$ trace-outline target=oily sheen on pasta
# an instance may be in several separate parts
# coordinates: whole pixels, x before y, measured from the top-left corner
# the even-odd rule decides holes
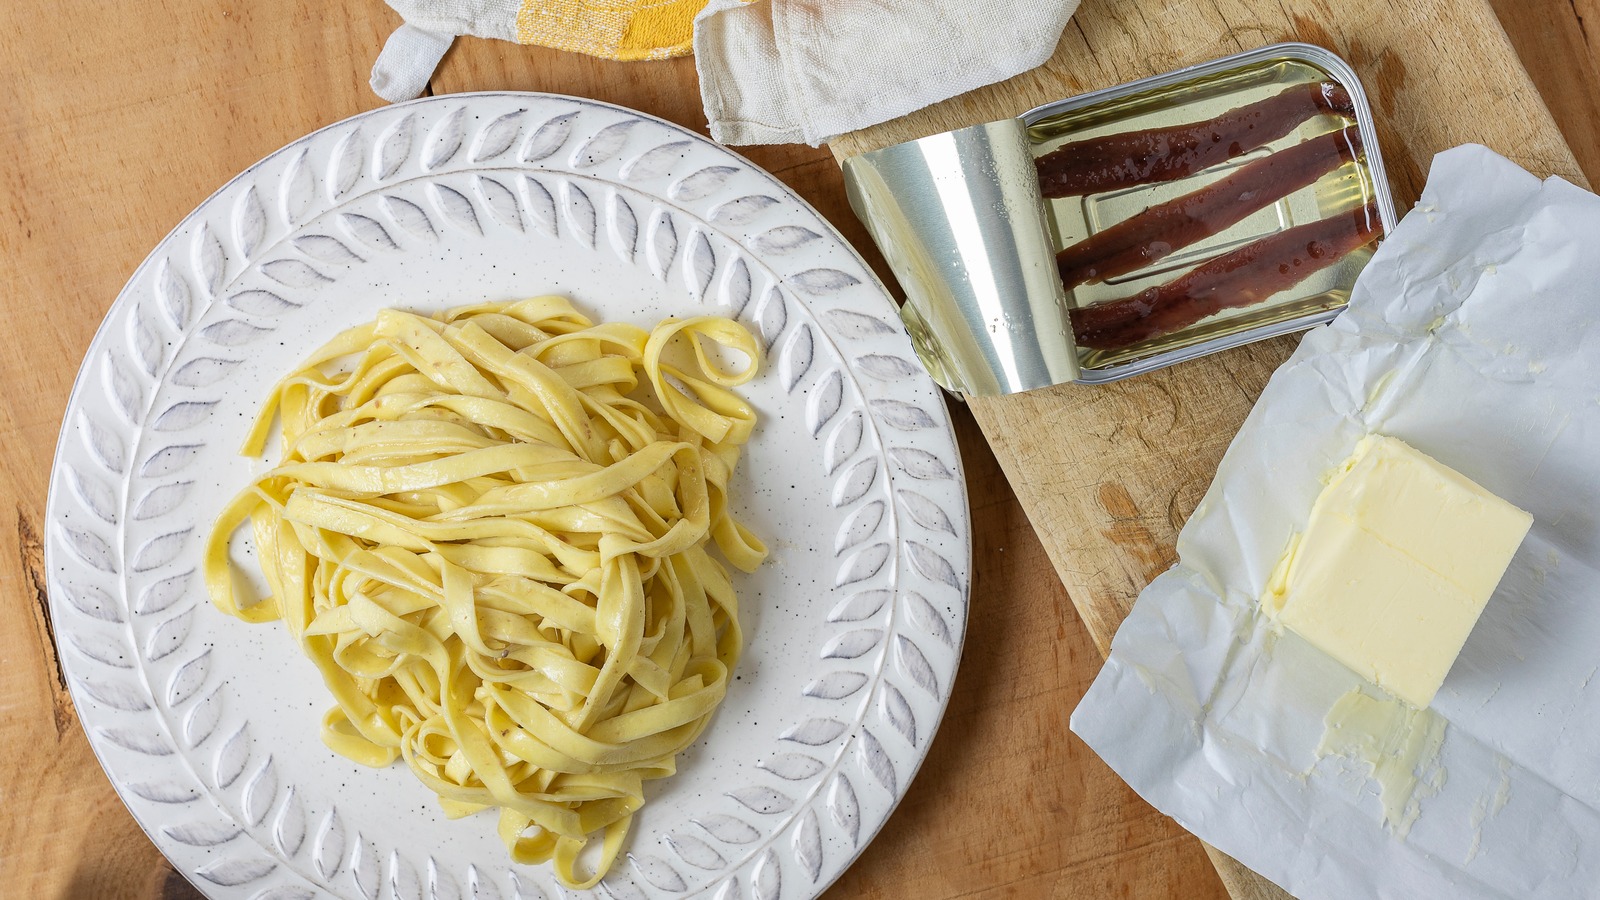
[[[723,317],[668,319],[650,332],[627,324],[593,324],[562,297],[460,307],[430,318],[392,310],[333,339],[275,388],[244,449],[259,455],[275,418],[283,423],[282,461],[229,504],[213,529],[205,559],[207,587],[219,609],[253,623],[281,618],[298,646],[316,664],[337,704],[323,717],[322,738],[331,749],[371,767],[403,760],[453,817],[497,807],[500,835],[517,862],[550,862],[568,885],[591,886],[607,871],[643,798],[643,782],[674,773],[676,755],[695,740],[722,699],[742,647],[737,602],[728,574],[707,548],[713,541],[726,561],[749,572],[765,559],[765,546],[729,514],[728,481],[757,419],[734,389],[755,373],[759,349],[747,329]],[[256,599],[236,578],[228,554],[230,535],[248,519],[268,595]],[[732,371],[717,363],[718,346],[740,352],[749,363]],[[593,840],[601,843],[593,872],[580,873],[579,853]]]

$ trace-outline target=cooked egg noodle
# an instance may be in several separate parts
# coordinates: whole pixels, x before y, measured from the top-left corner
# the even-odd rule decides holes
[[[245,453],[260,454],[275,418],[282,423],[282,461],[226,506],[209,540],[204,564],[208,588],[217,607],[250,623],[278,619],[318,669],[337,703],[323,719],[322,738],[332,750],[365,765],[384,766],[401,757],[452,817],[498,808],[500,836],[518,863],[553,861],[558,877],[575,888],[594,885],[615,859],[649,780],[674,774],[677,755],[697,738],[723,696],[742,645],[736,596],[726,571],[705,549],[709,539],[733,565],[750,572],[765,558],[765,546],[729,512],[728,484],[756,417],[733,389],[753,377],[760,349],[746,328],[720,317],[667,320],[650,333],[625,324],[592,324],[560,296],[463,307],[429,318],[392,310],[335,338],[277,386],[246,442]],[[247,519],[268,592],[257,599],[237,584],[229,557],[229,537]],[[735,370],[718,365],[719,347],[739,352],[749,363]],[[598,837],[598,864],[583,875],[579,855]]]

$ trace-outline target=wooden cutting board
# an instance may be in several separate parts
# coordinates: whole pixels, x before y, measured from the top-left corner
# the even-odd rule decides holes
[[[1486,0],[1192,0],[1162,4],[1140,0],[1085,0],[1051,60],[1037,70],[831,142],[838,159],[947,130],[1012,116],[1042,103],[1279,41],[1302,40],[1335,50],[1355,67],[1373,103],[1382,150],[1399,212],[1409,209],[1421,191],[1432,154],[1465,142],[1483,143],[1541,176],[1553,174],[1588,184]],[[1143,586],[1176,561],[1175,536],[1207,488],[1221,456],[1270,376],[1299,342],[1292,336],[1252,345],[1106,387],[1061,386],[1013,396],[972,400],[971,407],[1102,655]],[[1207,848],[1235,899],[1285,897],[1279,889],[1226,856]]]

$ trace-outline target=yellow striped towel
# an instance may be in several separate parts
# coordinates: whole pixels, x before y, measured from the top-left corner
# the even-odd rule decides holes
[[[693,21],[707,0],[386,0],[407,22],[392,35],[374,66],[371,85],[379,95],[394,102],[420,95],[440,58],[456,35],[470,35],[544,46],[624,61],[662,59],[692,52]]]

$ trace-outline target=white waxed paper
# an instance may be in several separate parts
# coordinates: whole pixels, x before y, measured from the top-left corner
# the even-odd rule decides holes
[[[1271,381],[1221,462],[1216,479],[1178,538],[1180,563],[1148,586],[1115,637],[1110,658],[1072,718],[1072,728],[1142,796],[1190,830],[1304,900],[1359,898],[1574,898],[1600,895],[1600,679],[1600,555],[1600,198],[1556,178],[1543,182],[1481,146],[1463,146],[1438,155],[1421,200],[1383,244],[1358,281],[1347,312],[1309,335]],[[1432,706],[1448,723],[1437,761],[1445,780],[1437,794],[1421,796],[1416,822],[1405,832],[1384,826],[1377,783],[1358,764],[1317,754],[1325,716],[1339,697],[1365,682],[1291,633],[1276,635],[1257,613],[1257,599],[1292,533],[1303,527],[1325,476],[1370,431],[1400,438],[1533,514],[1535,523]]]

